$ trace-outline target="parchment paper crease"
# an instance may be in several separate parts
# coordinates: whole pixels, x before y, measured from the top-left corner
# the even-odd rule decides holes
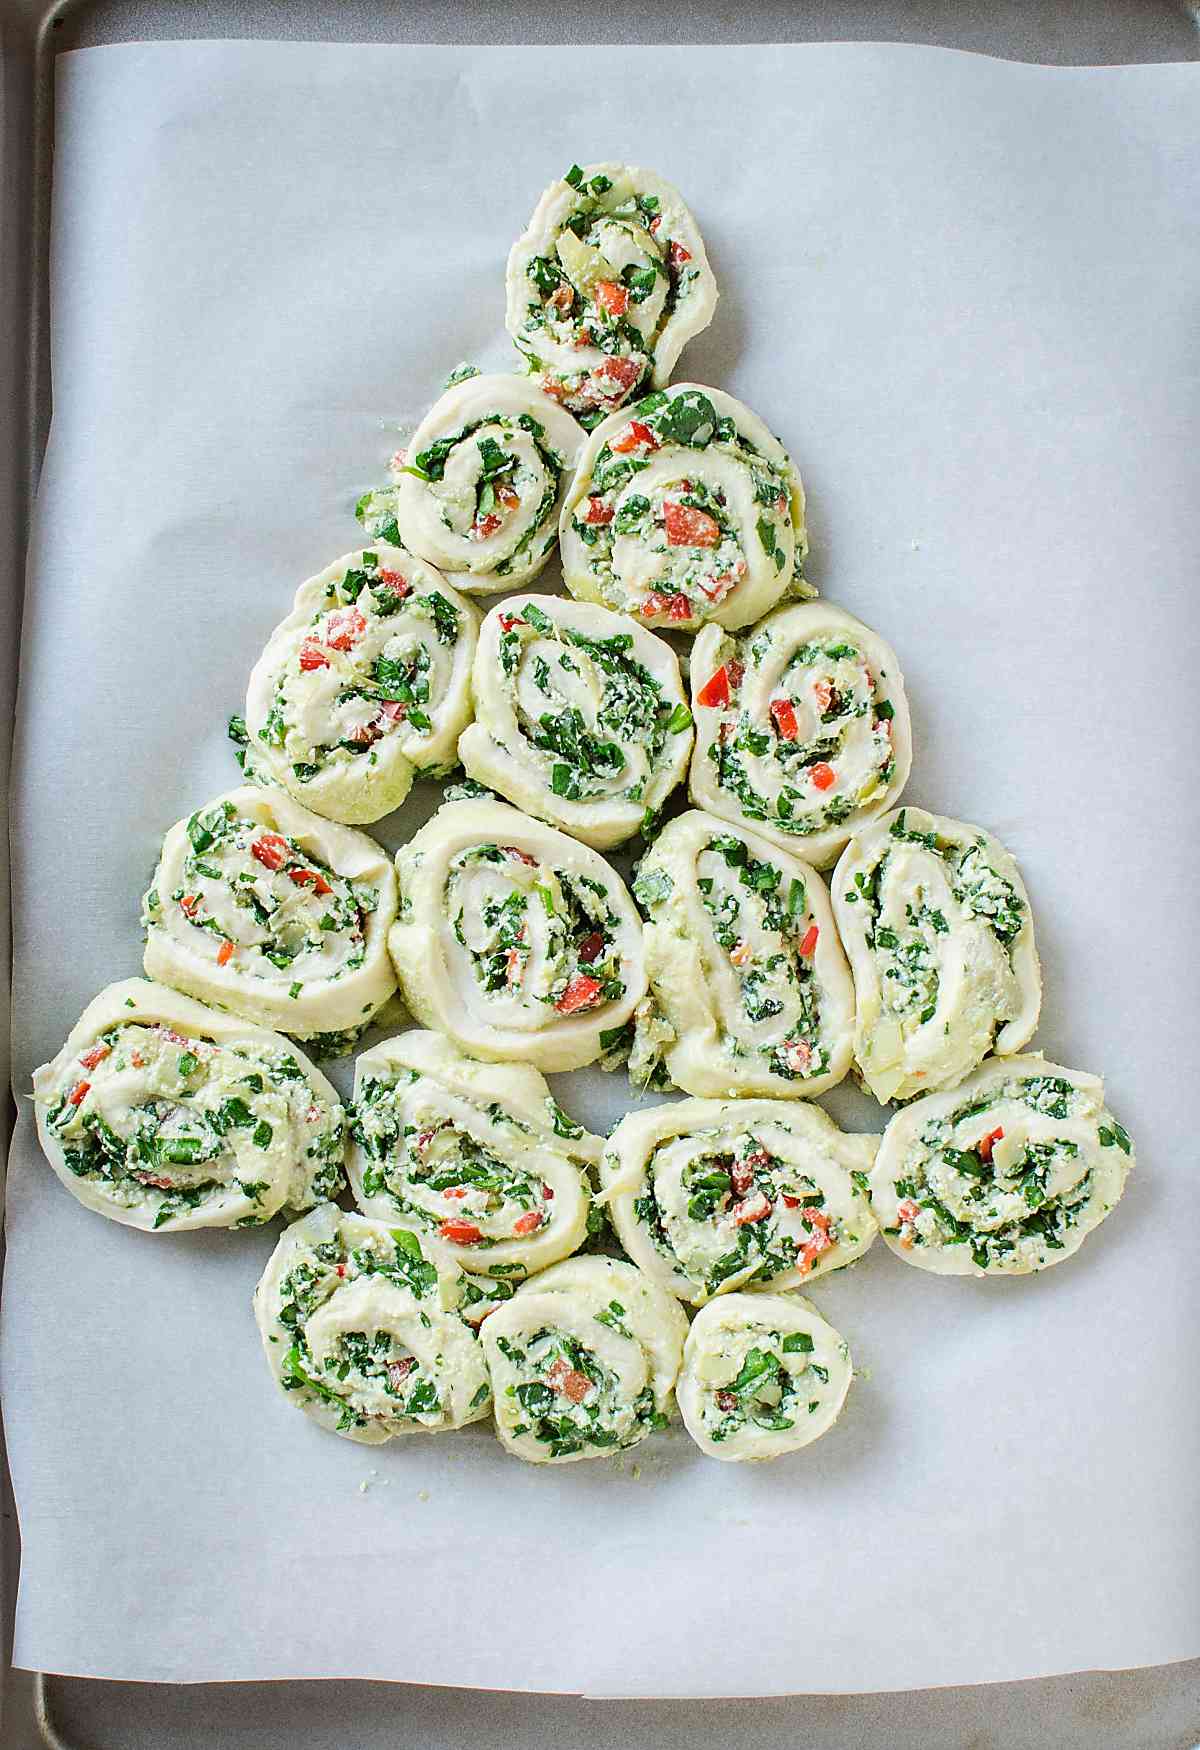
[[[1065,1063],[1101,1071],[1141,1160],[1124,1205],[1074,1262],[1028,1282],[941,1282],[877,1252],[814,1292],[863,1369],[839,1428],[799,1459],[754,1471],[709,1464],[676,1434],[620,1462],[535,1471],[506,1458],[486,1430],[368,1452],[320,1433],[272,1391],[248,1308],[270,1234],[143,1237],[86,1215],[41,1164],[25,1106],[10,1175],[3,1343],[7,1425],[25,1551],[15,1649],[18,1664],[107,1677],[183,1680],[335,1675],[644,1696],[884,1689],[1166,1661],[1200,1653],[1195,1105],[1197,1025],[1195,738],[1200,436],[1197,335],[1200,72],[1192,66],[1056,72],[901,46],[546,50],[204,43],[87,49],[59,61],[52,286],[55,413],[30,572],[15,780],[16,1088],[54,1050],[93,991],[139,966],[137,903],[164,827],[237,777],[222,729],[260,645],[302,579],[357,543],[352,503],[461,358],[504,367],[503,258],[543,185],[572,161],[625,156],[677,181],[703,226],[724,296],[713,328],[686,351],[683,375],[721,385],[761,412],[794,453],[808,484],[820,587],[895,643],[907,673],[917,745],[910,800],[989,825],[1017,853],[1034,898],[1048,993],[1038,1045]],[[621,1110],[623,1081],[561,1077],[558,1094],[594,1126]],[[385,836],[397,843],[432,806],[424,792]],[[867,1102],[842,1094],[834,1114],[881,1122]]]

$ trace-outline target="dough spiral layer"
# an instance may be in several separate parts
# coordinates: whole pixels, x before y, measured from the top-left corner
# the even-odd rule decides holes
[[[741,1287],[787,1289],[853,1262],[871,1245],[878,1231],[869,1201],[867,1176],[876,1155],[877,1137],[843,1134],[821,1109],[803,1102],[687,1100],[625,1115],[609,1138],[601,1163],[602,1198],[624,1249],[636,1265],[675,1296],[694,1305]]]
[[[161,985],[135,977],[109,986],[92,1000],[57,1056],[33,1075],[35,1109],[41,1145],[54,1172],[84,1206],[128,1226],[154,1231],[258,1225],[286,1206],[300,1211],[340,1191],[345,1147],[344,1114],[335,1089],[307,1059],[281,1036],[214,1010]]]
[[[872,1201],[887,1244],[904,1261],[935,1273],[973,1276],[1026,1274],[1053,1266],[1071,1255],[1116,1205],[1135,1159],[1129,1135],[1106,1109],[1101,1079],[1056,1065],[1035,1054],[990,1061],[954,1090],[925,1098],[893,1117],[885,1131],[871,1177]]]
[[[641,387],[662,388],[669,380],[684,343],[710,323],[718,295],[699,229],[677,190],[650,171],[614,162],[572,168],[543,193],[525,231],[511,249],[506,274],[508,332],[546,393],[588,423],[616,409]]]
[[[679,1303],[632,1265],[599,1257],[580,1257],[560,1262],[528,1283],[485,1321],[481,1338],[492,1382],[498,1437],[512,1454],[535,1463],[566,1462],[603,1456],[634,1445],[653,1430],[668,1425],[671,1392],[679,1369],[687,1323]]]
[[[252,765],[317,814],[348,825],[369,824],[401,805],[416,777],[453,764],[457,739],[471,715],[470,674],[478,627],[476,611],[430,567],[400,547],[381,545],[343,557],[300,586],[291,614],[275,629],[250,676],[245,716]]]
[[[445,804],[397,855],[402,907],[389,941],[408,1007],[425,1025],[443,1033],[469,1055],[500,1062],[524,1061],[548,1073],[583,1067],[611,1049],[646,989],[640,919],[624,884],[597,852],[502,803],[465,799]]]
[[[906,806],[870,825],[851,842],[838,863],[832,884],[834,910],[854,977],[856,997],[855,1056],[865,1083],[881,1103],[957,1085],[992,1051],[1003,1057],[1018,1051],[1033,1034],[1040,1008],[1041,984],[1029,900],[1014,859],[996,839],[980,828]]]
[[[458,756],[471,778],[495,789],[529,813],[555,824],[600,851],[617,846],[655,816],[686,772],[692,743],[691,720],[673,650],[653,633],[606,609],[561,598],[522,596],[493,609],[484,621],[472,677],[477,719],[462,733]]]
[[[696,1096],[814,1096],[844,1078],[853,1059],[854,991],[824,884],[814,870],[756,835],[696,810],[670,821],[640,863],[633,893],[646,911],[645,950],[651,995],[639,1010],[631,1074],[654,1085],[659,1058],[668,1081]]]

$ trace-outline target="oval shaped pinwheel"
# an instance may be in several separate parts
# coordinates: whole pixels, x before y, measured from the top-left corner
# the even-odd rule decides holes
[[[979,827],[906,806],[872,824],[852,841],[837,864],[832,883],[834,911],[854,976],[856,1000],[855,1056],[864,1081],[881,1104],[956,1085],[991,1052],[1008,1057],[1032,1036],[1040,1010],[1041,979],[1028,897],[1014,859],[996,839]]]
[[[803,1102],[686,1100],[625,1115],[611,1135],[601,1162],[601,1203],[606,1205],[621,1243],[633,1262],[677,1297],[698,1306],[713,1296],[748,1286],[787,1289],[853,1262],[872,1244],[878,1230],[869,1204],[867,1175],[876,1155],[877,1137],[844,1134],[821,1109]]]
[[[669,822],[639,865],[633,893],[646,912],[645,953],[651,993],[638,1010],[638,1033],[631,1061],[635,1080],[660,1086],[659,1061],[667,1081],[696,1096],[811,1096],[841,1081],[852,1064],[854,992],[824,883],[812,868],[757,836],[694,810]]]
[[[853,1374],[848,1347],[838,1332],[801,1296],[733,1294],[703,1307],[691,1325],[676,1391],[679,1408],[689,1434],[706,1455],[724,1461],[763,1461],[777,1458],[811,1443],[829,1430],[841,1412]]]
[[[347,555],[299,587],[292,611],[272,634],[250,677],[246,707],[250,771],[281,786],[315,813],[347,825],[369,824],[401,805],[417,775],[436,775],[454,763],[457,739],[471,715],[470,674],[478,627],[477,611],[427,565],[400,547],[382,545]]]
[[[542,194],[525,232],[512,247],[507,268],[507,329],[545,391],[587,423],[616,409],[643,385],[661,389],[668,381],[685,342],[710,323],[718,295],[699,230],[677,190],[652,172],[614,162],[572,168]]]
[[[671,1391],[679,1369],[687,1323],[679,1303],[631,1264],[594,1256],[568,1259],[534,1278],[485,1321],[481,1337],[492,1383],[498,1436],[508,1451],[533,1463],[567,1462],[606,1456],[639,1443],[651,1431],[668,1425]]]
[[[622,843],[654,817],[685,774],[691,749],[691,714],[684,695],[676,656],[665,641],[609,610],[560,598],[524,596],[508,600],[485,618],[472,676],[476,716],[459,741],[459,758],[471,778],[500,792],[513,803],[602,851]]]
[[[519,1280],[572,1253],[587,1237],[589,1201],[585,1170],[598,1161],[602,1144],[561,1111],[540,1073],[527,1064],[480,1063],[436,1033],[413,1030],[381,1043],[358,1058],[355,1075],[350,1183],[359,1206],[372,1218],[409,1226],[438,1239],[465,1271],[505,1283]]]
[[[550,1072],[582,1067],[610,1050],[646,990],[640,919],[623,882],[598,854],[573,839],[502,804],[484,799],[447,802],[397,855],[402,907],[389,942],[406,1001],[413,1014],[471,1055],[494,1061],[523,1061]]]
[[[887,1245],[906,1262],[935,1273],[972,1276],[1028,1274],[1060,1263],[1075,1251],[1116,1205],[1135,1160],[1130,1137],[1105,1108],[1103,1081],[1030,1055],[991,1060],[955,1089],[925,1098],[894,1116],[885,1131],[871,1176],[872,1201]]]
[[[733,629],[758,619],[787,595],[814,595],[801,570],[807,548],[803,487],[783,446],[754,413],[720,390],[684,383],[654,393],[599,425],[586,443],[563,509],[560,532],[564,577],[572,594],[630,614],[647,624],[694,632],[709,621]]]
[[[371,538],[401,543],[446,573],[466,594],[490,594],[529,583],[542,570],[555,546],[560,510],[585,434],[570,415],[545,397],[529,378],[502,374],[472,376],[452,386],[425,415],[406,450],[392,459],[393,486],[363,495],[357,511]]]
[[[846,612],[822,602],[780,609],[736,639],[711,626],[697,637],[691,660],[692,703],[698,733],[690,780],[691,799],[715,815],[746,826],[823,868],[833,863],[853,834],[894,804],[908,778],[911,764],[911,729],[903,681],[896,655],[884,641]]]
[[[324,1428],[364,1444],[379,1444],[406,1433],[436,1433],[458,1428],[489,1414],[490,1388],[481,1347],[459,1313],[459,1274],[439,1250],[406,1230],[390,1228],[326,1202],[285,1230],[254,1293],[254,1310],[271,1373],[289,1399]]]
[[[306,1058],[281,1036],[214,1010],[161,985],[135,977],[107,987],[90,1003],[57,1056],[34,1073],[34,1099],[40,1142],[53,1171],[86,1208],[129,1226],[153,1231],[254,1225],[267,1221],[284,1206],[301,1211],[343,1187],[344,1114],[335,1089]]]
[[[396,977],[388,955],[387,934],[396,914],[396,879],[386,853],[365,834],[318,817],[281,790],[244,786],[218,798],[169,829],[156,872],[142,906],[147,933],[144,963],[147,976],[300,1038],[360,1031],[396,990]]]

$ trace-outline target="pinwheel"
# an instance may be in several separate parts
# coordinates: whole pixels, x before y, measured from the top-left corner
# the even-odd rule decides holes
[[[668,1423],[671,1393],[679,1368],[688,1323],[678,1302],[632,1265],[596,1256],[566,1259],[527,1283],[483,1324],[481,1338],[492,1383],[498,1436],[509,1452],[534,1463],[565,1462],[604,1456],[633,1445]]]
[[[552,597],[522,596],[507,601],[485,618],[472,676],[476,716],[459,741],[459,758],[469,775],[532,814],[561,827],[598,850],[617,846],[655,817],[671,791],[685,777],[692,741],[690,712],[683,693],[676,655],[662,639],[607,609]]]
[[[584,437],[581,426],[526,378],[501,374],[473,375],[451,387],[425,416],[406,450],[392,459],[393,486],[362,497],[357,512],[372,539],[399,542],[452,577],[459,590],[486,595],[529,583],[542,570],[555,546],[559,513]]]
[[[885,1131],[871,1176],[872,1201],[887,1244],[902,1260],[934,1273],[972,1276],[1028,1274],[1055,1265],[1070,1256],[1113,1209],[1135,1160],[1129,1135],[1105,1108],[1103,1081],[1031,1055],[989,1061],[954,1090],[927,1097],[894,1116]]]
[[[823,869],[833,863],[852,835],[893,805],[908,778],[911,761],[911,731],[902,675],[892,648],[852,616],[823,602],[783,608],[737,639],[710,625],[696,639],[691,662],[692,701],[698,735],[689,784],[692,800],[720,817],[746,825]]]
[[[547,393],[588,423],[618,407],[641,386],[664,387],[686,342],[710,323],[718,295],[699,230],[677,190],[650,171],[614,162],[573,167],[542,194],[527,228],[511,250],[506,274],[508,332]]]
[[[245,719],[254,776],[269,778],[321,816],[349,825],[370,823],[401,805],[416,775],[435,774],[454,763],[457,737],[470,718],[470,672],[477,634],[477,612],[430,567],[400,547],[382,546],[349,554],[300,587],[291,613],[275,630],[250,676]]]
[[[843,1134],[821,1109],[803,1102],[756,1100],[726,1102],[692,1099],[627,1114],[612,1132],[601,1162],[601,1204],[606,1205],[621,1244],[635,1264],[674,1295],[694,1305],[743,1286],[790,1288],[853,1262],[873,1243],[877,1229],[868,1198],[868,1180],[878,1138]]]
[[[564,578],[572,594],[634,615],[645,623],[693,632],[709,621],[732,630],[755,621],[786,596],[815,594],[801,573],[806,547],[803,488],[783,446],[754,413],[722,391],[684,383],[649,395],[597,427],[585,445],[563,509],[560,530]]]
[[[459,1314],[459,1273],[437,1249],[405,1229],[392,1229],[326,1202],[284,1232],[254,1293],[254,1310],[271,1372],[283,1392],[322,1427],[364,1444],[377,1444],[410,1432],[436,1433],[458,1428],[489,1413],[490,1388],[480,1343]]]
[[[642,1039],[635,1048],[636,1078],[654,1083],[653,1064],[661,1055],[667,1081],[697,1096],[763,1095],[781,1097],[810,1096],[827,1090],[846,1076],[852,1057],[854,992],[823,881],[809,866],[754,835],[696,810],[669,822],[640,864],[633,892],[648,914],[644,942],[651,997],[638,1011]]]
[[[308,1060],[281,1036],[214,1010],[163,986],[135,977],[109,986],[92,1000],[55,1059],[35,1071],[33,1086],[38,1132],[45,1155],[58,1177],[85,1207],[126,1225],[147,1230],[248,1226],[266,1222],[285,1205],[299,1211],[337,1193],[343,1184],[344,1114],[335,1089]]]
[[[523,1061],[549,1072],[580,1068],[612,1049],[646,989],[640,918],[620,878],[593,850],[502,803],[478,799],[447,802],[397,855],[402,907],[389,942],[408,1008],[426,1025],[443,1033],[468,1054],[497,1062]]]
[[[907,806],[871,825],[850,843],[839,862],[832,883],[834,910],[854,977],[856,1004],[855,1056],[864,1083],[881,1103],[955,1086],[991,1052],[1004,1056],[1018,1051],[1033,1034],[1040,1008],[1041,980],[1028,896],[1013,858],[998,841],[980,828]]]
[[[143,902],[146,974],[185,992],[300,1038],[339,1034],[363,1028],[394,992],[397,981],[387,951],[387,934],[396,914],[396,880],[385,852],[365,834],[321,819],[280,790],[244,786],[214,800],[168,830],[152,885]]]
[[[437,1033],[413,1030],[382,1043],[360,1056],[356,1064],[350,1181],[359,1207],[376,1219],[411,1226],[440,1240],[465,1272],[507,1281],[520,1279],[572,1253],[586,1238],[589,1200],[584,1171],[598,1161],[602,1144],[560,1110],[540,1073],[526,1064],[483,1064],[464,1055]]]
[[[678,1406],[689,1434],[707,1456],[726,1461],[763,1461],[777,1458],[811,1443],[831,1428],[842,1409],[853,1374],[847,1344],[803,1296],[732,1294],[703,1307],[691,1325],[676,1391]]]

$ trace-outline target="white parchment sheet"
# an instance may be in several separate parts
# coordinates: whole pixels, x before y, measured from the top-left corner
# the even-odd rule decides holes
[[[732,390],[780,432],[807,479],[819,586],[895,642],[908,677],[917,746],[909,800],[992,827],[1019,857],[1033,897],[1048,994],[1037,1045],[1069,1065],[1101,1071],[1141,1159],[1124,1204],[1073,1262],[1028,1281],[939,1281],[876,1250],[814,1291],[862,1369],[839,1427],[809,1452],[761,1469],[710,1463],[677,1432],[615,1462],[532,1469],[504,1455],[487,1430],[366,1450],[321,1433],[273,1390],[248,1305],[275,1233],[142,1236],[82,1211],[40,1161],[25,1104],[10,1179],[2,1360],[24,1555],[15,1655],[21,1665],[136,1680],[344,1676],[644,1696],[906,1688],[1164,1661],[1200,1654],[1197,1192],[1196,649],[1200,484],[1197,336],[1200,73],[1194,66],[1058,72],[900,46],[553,50],[201,43],[88,49],[60,61],[53,250],[54,427],[41,492],[24,634],[15,800],[17,1088],[52,1053],[96,988],[139,967],[138,899],[167,825],[238,778],[222,728],[261,644],[302,579],[357,543],[353,501],[461,358],[504,366],[503,258],[544,184],[574,161],[626,156],[678,182],[701,222],[723,293],[714,327],[685,352],[685,375]],[[611,1124],[627,1096],[623,1078],[559,1077],[558,1095],[592,1124]],[[879,1126],[878,1111],[844,1090],[829,1109]],[[396,843],[432,806],[425,791],[385,836]]]

